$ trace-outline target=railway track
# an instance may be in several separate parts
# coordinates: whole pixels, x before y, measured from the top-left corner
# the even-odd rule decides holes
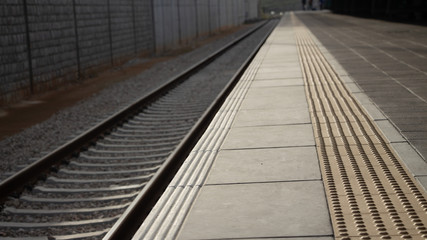
[[[175,79],[96,126],[0,184],[0,191],[3,201],[0,217],[0,237],[39,239],[102,239],[124,239],[132,235],[132,231],[136,230],[179,166],[180,162],[190,149],[233,85],[234,80],[238,78],[277,22],[272,21],[259,26],[187,70]],[[237,67],[225,69],[231,58],[228,54],[234,51],[235,61],[240,61]],[[228,79],[216,80],[215,75],[224,75],[228,74]]]

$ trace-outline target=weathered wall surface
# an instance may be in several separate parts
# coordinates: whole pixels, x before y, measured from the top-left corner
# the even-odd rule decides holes
[[[20,92],[22,96],[31,92],[28,86],[29,72],[26,33],[26,27],[23,8],[20,0],[8,0],[8,4],[0,4],[0,27],[1,31],[0,38],[0,91],[3,99],[12,99],[15,93]]]
[[[38,92],[52,88],[64,81],[72,79],[76,77],[74,73],[77,71],[76,44],[76,40],[74,26],[74,20],[72,0],[58,0],[54,1],[42,0],[27,0],[27,9],[29,38],[31,42],[29,47],[31,52],[31,64],[33,79],[33,91]]]
[[[166,0],[156,0],[154,3],[154,15],[155,31],[156,51],[161,52],[177,48],[188,43],[196,38],[208,35],[228,28],[237,26],[243,23],[247,20],[258,18],[258,0]]]
[[[32,93],[37,93],[55,88],[64,83],[76,80],[100,69],[109,67],[113,64],[118,64],[139,54],[152,52],[154,48],[153,18],[151,0],[1,0],[0,5],[0,103],[7,103],[19,100]]]
[[[79,79],[101,70],[121,63],[142,54],[165,51],[183,46],[197,38],[214,33],[222,29],[240,25],[246,20],[257,17],[258,0],[68,0],[1,0],[0,5],[0,104],[14,102],[34,93],[39,93]]]

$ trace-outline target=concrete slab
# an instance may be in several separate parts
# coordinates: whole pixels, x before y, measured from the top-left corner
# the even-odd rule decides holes
[[[285,46],[284,49],[282,49],[283,45],[279,45],[282,47],[278,47],[273,45],[268,51],[268,57],[271,58],[283,58],[283,56],[287,56],[289,55],[294,57],[297,56],[298,52],[295,46]]]
[[[249,98],[243,100],[241,107],[241,109],[246,109],[244,110],[253,109],[299,109],[302,111],[308,111],[308,105],[307,103],[296,98],[292,98],[291,96],[282,96],[282,97],[272,95],[274,96],[267,96],[256,98]]]
[[[363,105],[367,103],[372,103],[371,99],[363,92],[359,92],[357,93],[353,93],[353,95],[359,102],[360,103]]]
[[[261,126],[273,125],[304,124],[311,123],[311,119],[309,115],[308,111],[303,111],[299,108],[288,108],[286,109],[268,109],[246,110],[244,109],[239,111],[237,114],[233,124],[236,127]]]
[[[295,52],[297,51],[283,51],[275,50],[278,52],[272,51],[271,50],[268,54],[270,55],[268,57],[271,59],[283,59],[283,58],[284,55],[289,56],[293,56],[291,57],[293,60],[297,60],[298,59]],[[286,59],[287,62],[290,62],[289,59]]]
[[[202,189],[197,201],[194,205],[187,218],[186,223],[177,239],[189,239],[256,238],[298,237],[333,236],[321,181],[306,181],[304,182],[287,182],[221,185],[207,185]]]
[[[426,136],[427,136],[427,132],[419,132],[420,136],[422,134],[424,135],[420,137],[424,139],[418,140],[411,140],[411,143],[417,148],[418,152],[422,155],[424,159],[427,159],[427,140],[425,140]]]
[[[335,238],[331,237],[325,237],[318,236],[314,237],[310,237],[294,238],[290,237],[292,238],[285,237],[287,238],[255,238],[245,239],[247,238],[239,239],[240,240],[332,240]]]
[[[325,237],[317,236],[315,237],[308,237],[296,238],[290,237],[292,238],[287,237],[283,238],[241,238],[238,240],[332,240],[335,238],[331,237]]]
[[[282,237],[276,238],[277,237],[273,238],[240,238],[237,240],[334,240],[334,238],[332,237],[325,237],[317,236],[315,237],[308,237],[296,238],[290,237],[292,238],[287,237],[281,238]]]
[[[348,77],[348,73],[344,74],[340,74],[340,80],[344,83],[354,83],[354,81],[349,75]],[[328,61],[330,62],[329,58]]]
[[[425,29],[413,26],[418,29],[411,32],[403,32],[397,34],[395,30],[398,26],[393,23],[372,24],[375,20],[367,22],[346,18],[339,19],[345,24],[351,22],[352,26],[361,30],[356,34],[347,34],[347,38],[342,38],[345,34],[333,27],[328,28],[338,20],[329,17],[333,15],[316,15],[316,22],[322,22],[327,28],[323,28],[309,24],[307,25],[320,42],[325,46],[320,48],[326,53],[328,48],[330,54],[324,54],[328,60],[333,66],[335,71],[340,75],[344,74],[351,75],[351,77],[341,77],[345,82],[352,80],[360,86],[377,106],[383,111],[412,144],[417,147],[419,152],[427,159],[426,144],[418,144],[409,136],[414,132],[420,132],[426,127],[427,123],[414,123],[409,119],[405,121],[396,121],[396,118],[414,115],[419,116],[424,113],[427,106],[426,101],[420,101],[420,97],[425,100],[427,95],[425,78],[426,62],[425,53],[411,51],[411,44],[404,46],[399,39],[408,38],[419,39],[419,32],[425,32]],[[354,42],[364,41],[374,45],[380,42],[386,42],[390,48],[385,49],[377,46],[368,49],[364,48],[354,48]],[[403,130],[406,124],[413,124],[420,129],[406,132]],[[381,32],[384,34],[378,34],[375,40],[368,40],[361,36],[368,36],[373,33]],[[340,44],[331,44],[331,39],[339,39]],[[298,17],[306,20],[312,17],[306,14]],[[372,28],[364,28],[371,23]]]
[[[345,85],[348,90],[352,93],[364,92],[362,91],[364,90],[361,90],[359,86],[355,83],[346,83]]]
[[[259,148],[274,147],[284,147],[307,146],[313,146],[315,145],[312,127],[312,124],[304,124],[300,125],[294,125],[272,126],[251,127],[233,128],[230,131],[221,148],[225,149]]]
[[[304,86],[290,86],[286,87],[265,87],[251,88],[248,92],[242,104],[241,109],[279,109],[298,108],[305,111],[308,111],[308,106],[305,95],[304,90]]]
[[[252,82],[252,87],[258,88],[259,87],[275,87],[294,86],[303,86],[304,84],[304,82],[302,78],[294,78],[290,79],[282,79],[270,80],[266,80],[262,79],[258,80]]]
[[[320,170],[315,147],[298,147],[296,148],[284,148],[262,149],[232,150],[226,150],[219,152],[206,183],[211,184],[249,183],[254,182],[289,181],[308,180],[321,180]]]
[[[300,67],[300,63],[298,62],[287,62],[279,61],[276,61],[272,62],[263,62],[260,66],[260,68],[269,67],[278,67],[291,68]]]
[[[415,150],[408,143],[404,142],[405,143],[391,143],[391,145],[395,150],[399,157],[403,160],[406,165],[407,168],[411,171],[413,175],[417,176],[421,176],[423,175],[427,176],[427,164]]]
[[[247,92],[246,98],[270,97],[276,96],[279,97],[283,97],[296,98],[299,100],[305,101],[306,97],[305,96],[305,90],[304,86],[288,86],[286,87],[281,87],[259,88],[253,88],[249,89],[248,94]]]
[[[262,73],[258,73],[255,75],[255,79],[272,79],[291,78],[302,78],[303,76],[301,72],[302,71],[288,71],[284,72],[276,72]]]
[[[365,110],[368,115],[374,120],[386,120],[387,118],[378,108],[377,106],[372,103],[366,103],[362,105],[362,106]]]
[[[390,143],[401,142],[406,142],[401,133],[391,124],[389,120],[379,120],[374,122],[379,126],[379,128],[382,132],[385,137],[387,138]]]
[[[427,176],[418,176],[420,177],[416,177],[416,178],[420,184],[424,189],[426,192],[427,190]]]
[[[299,65],[299,59],[294,57],[290,57],[289,59],[287,58],[283,59],[277,58],[271,58],[263,60],[262,64],[278,64],[286,66],[291,66],[293,64],[298,63]],[[295,66],[297,66],[296,64]]]
[[[293,67],[279,67],[275,66],[277,67],[260,67],[257,72],[258,73],[284,73],[286,74],[288,72],[296,72],[301,71],[301,68],[297,66]]]
[[[279,56],[273,57],[268,56],[268,57],[263,59],[262,62],[265,63],[295,63],[295,62],[299,63],[299,59],[298,56],[294,56],[290,55],[292,56],[288,56],[285,58]],[[298,61],[295,61],[296,60]]]

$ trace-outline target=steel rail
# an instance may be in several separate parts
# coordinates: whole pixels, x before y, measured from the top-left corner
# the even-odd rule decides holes
[[[229,82],[186,136],[168,158],[152,179],[148,182],[146,186],[138,195],[125,212],[113,226],[103,239],[106,240],[116,240],[131,239],[160,197],[190,152],[206,129],[225,100],[247,68],[276,25],[273,25],[269,31],[234,75]]]
[[[260,24],[243,35],[214,52],[205,58],[197,62],[174,77],[171,78],[162,85],[151,91],[121,110],[120,110],[108,118],[84,132],[70,141],[57,148],[57,149],[22,169],[15,174],[6,179],[0,183],[0,203],[4,202],[12,194],[18,195],[24,187],[33,184],[42,176],[50,171],[51,167],[64,161],[88,146],[99,138],[105,133],[116,126],[121,124],[149,103],[153,101],[173,86],[186,79],[193,74],[206,66],[225,52],[262,27],[267,23]]]

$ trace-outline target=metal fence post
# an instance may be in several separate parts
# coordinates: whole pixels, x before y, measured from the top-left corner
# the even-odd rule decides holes
[[[110,0],[107,0],[107,10],[108,26],[109,35],[110,47],[110,53],[111,63],[112,67],[114,65],[113,56],[113,51],[112,38],[112,34],[111,17]]]
[[[134,44],[134,52],[136,56],[137,54],[137,45],[136,28],[136,15],[135,11],[136,13],[135,6],[135,0],[132,0],[132,15],[133,23],[132,21],[133,26],[133,30]]]
[[[74,23],[75,41],[76,52],[77,68],[77,79],[80,79],[81,77],[81,72],[80,53],[79,38],[78,29],[78,25],[76,9],[76,5],[75,0],[72,1],[73,7]]]
[[[27,0],[23,0],[23,5],[25,24],[26,38],[27,48],[28,66],[30,85],[30,90],[31,94],[33,94],[35,90],[34,87],[34,82],[33,69],[32,60],[31,43],[28,14]]]
[[[182,31],[181,26],[181,21],[180,10],[180,6],[179,1],[175,1],[177,2],[178,19],[178,32],[179,44],[182,45],[182,36],[181,29]]]
[[[197,0],[194,0],[195,8],[195,12],[196,20],[195,18],[196,26],[196,38],[200,37],[199,36],[199,26],[198,11],[198,7]]]

